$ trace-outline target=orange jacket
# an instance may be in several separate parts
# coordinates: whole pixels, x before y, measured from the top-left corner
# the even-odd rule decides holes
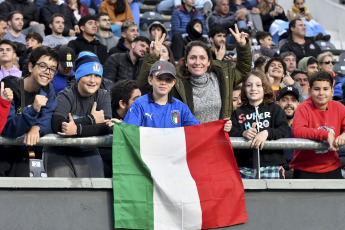
[[[110,4],[109,1],[110,0],[106,0],[102,2],[99,9],[99,12],[104,12],[108,14],[110,18],[112,24],[115,24],[115,22],[121,22],[134,21],[133,15],[130,8],[130,7],[126,0],[125,2],[126,6],[125,12],[116,16],[115,15],[114,8],[114,4]]]

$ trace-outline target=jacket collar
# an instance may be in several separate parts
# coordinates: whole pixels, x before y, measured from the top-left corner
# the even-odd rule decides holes
[[[156,103],[154,100],[152,93],[152,88],[148,93],[149,104],[150,103]],[[170,92],[168,95],[168,103],[170,103],[170,104],[176,101],[175,100],[171,95]]]
[[[186,8],[183,6],[179,6],[178,9],[183,12],[188,14],[192,13],[193,15],[193,17],[195,17],[197,13],[197,11],[195,7],[192,7],[194,8],[190,11],[192,12],[188,12]]]

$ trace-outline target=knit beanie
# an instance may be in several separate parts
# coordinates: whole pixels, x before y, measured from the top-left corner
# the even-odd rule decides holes
[[[93,53],[84,51],[85,52],[80,52],[78,58],[77,58],[75,63],[76,69],[75,78],[77,82],[84,76],[91,74],[94,74],[100,76],[103,80],[103,68],[97,56]]]

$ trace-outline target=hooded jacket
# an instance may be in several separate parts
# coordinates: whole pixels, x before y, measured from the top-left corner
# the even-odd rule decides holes
[[[108,56],[107,53],[107,47],[101,44],[100,41],[99,41],[95,39],[90,42],[84,38],[82,34],[81,34],[76,38],[78,39],[72,40],[70,41],[67,46],[72,48],[77,56],[78,56],[80,52],[85,51],[90,51],[96,54],[98,57],[102,65],[104,64]]]
[[[121,37],[118,42],[116,46],[110,49],[108,53],[108,56],[110,56],[115,53],[125,53],[129,51],[129,47],[128,49],[124,44],[124,39],[125,38]]]
[[[298,70],[304,71],[307,72],[307,64],[310,58],[314,58],[310,56],[309,57],[305,57],[301,59],[298,63]],[[319,65],[318,68],[319,70]]]
[[[153,40],[154,42],[155,38],[151,37],[151,29],[153,26],[157,26],[157,25],[161,27],[162,29],[162,35],[164,32],[167,36],[167,31],[164,25],[158,21],[156,21],[152,22],[148,27],[147,30],[149,33],[149,38],[152,42]]]
[[[57,104],[56,96],[55,95],[55,91],[52,84],[50,83],[46,86],[41,88],[37,94],[46,96],[48,99],[46,105],[41,108],[40,112],[37,112],[32,104],[28,99],[28,95],[33,99],[35,95],[25,92],[25,106],[23,109],[21,106],[21,97],[20,82],[18,81],[23,81],[23,78],[11,77],[7,77],[3,79],[5,86],[12,89],[14,97],[12,101],[10,111],[8,116],[7,121],[2,134],[7,137],[14,138],[19,137],[25,134],[30,130],[32,126],[40,126],[40,134],[41,136],[52,132],[51,124],[51,120],[52,116]]]
[[[255,121],[258,132],[266,130],[268,131],[268,135],[267,140],[276,140],[282,138],[287,138],[289,133],[289,128],[285,113],[278,104],[273,103],[266,105],[262,103],[256,107],[249,104],[243,105],[235,110],[231,116],[231,120],[233,125],[229,134],[230,137],[243,137],[243,132],[252,127]],[[260,167],[282,165],[286,163],[285,156],[283,150],[260,150]],[[253,149],[247,150],[235,150],[235,156],[238,166],[253,167]]]
[[[125,2],[126,6],[125,12],[116,16],[115,15],[115,11],[114,6],[115,5],[110,3],[110,0],[106,0],[102,2],[99,9],[99,12],[103,12],[107,13],[110,19],[112,24],[115,24],[115,22],[121,22],[134,21],[134,18],[131,10],[129,5],[126,0]]]
[[[216,75],[218,79],[221,97],[221,106],[220,119],[230,117],[232,112],[232,106],[233,88],[241,82],[246,74],[251,70],[251,55],[250,46],[247,39],[246,46],[242,47],[237,44],[238,57],[236,66],[229,62],[224,62],[216,60],[212,60],[213,70],[212,70]],[[192,85],[189,79],[186,79],[177,67],[177,75],[176,82],[170,93],[174,97],[186,104],[194,115],[193,91]],[[149,54],[146,54],[143,63],[138,80],[138,84],[142,94],[146,94],[151,88],[147,81],[151,67],[160,57],[154,57]]]
[[[23,14],[24,20],[23,30],[24,29],[28,27],[29,27],[30,22],[33,21],[39,22],[39,14],[36,6],[29,0],[4,0],[0,5],[0,15],[5,18],[7,18],[9,14],[13,11],[19,11]]]

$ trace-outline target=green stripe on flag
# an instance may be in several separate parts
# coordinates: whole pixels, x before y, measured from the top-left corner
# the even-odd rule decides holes
[[[151,178],[151,172],[143,161],[140,155],[140,127],[131,125],[124,123],[114,124],[113,141],[113,182],[114,202],[115,224],[116,228],[149,229],[154,229],[153,222],[154,217],[153,210],[153,182]],[[125,135],[121,130],[126,130]]]

